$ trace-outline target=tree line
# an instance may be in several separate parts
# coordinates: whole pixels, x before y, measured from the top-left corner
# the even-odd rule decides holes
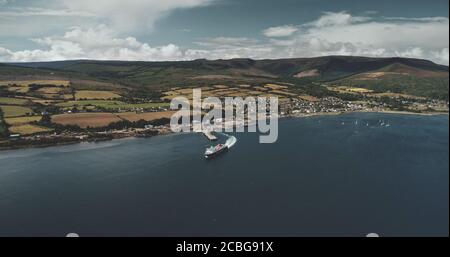
[[[9,137],[9,132],[8,127],[4,119],[4,113],[2,109],[0,107],[0,138],[5,138]]]

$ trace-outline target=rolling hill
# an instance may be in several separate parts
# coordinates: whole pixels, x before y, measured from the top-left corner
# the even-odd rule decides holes
[[[0,65],[0,80],[27,77],[65,78],[66,79],[102,83],[107,86],[113,85],[131,89],[148,90],[159,90],[172,87],[197,86],[226,83],[231,84],[249,83],[254,84],[274,82],[286,82],[300,87],[324,84],[331,86],[339,86],[343,85],[366,88],[381,92],[394,92],[441,99],[448,99],[449,77],[449,67],[437,64],[426,60],[403,58],[376,58],[345,56],[328,56],[327,57],[267,60],[236,59],[226,60],[201,60],[173,62],[140,62],[80,60],[70,61],[27,63],[12,63]]]

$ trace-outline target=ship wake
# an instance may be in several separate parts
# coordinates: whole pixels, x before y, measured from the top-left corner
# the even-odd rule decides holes
[[[233,136],[222,133],[224,135],[228,137],[228,138],[225,143],[225,145],[229,148],[233,147],[237,142],[237,138]]]

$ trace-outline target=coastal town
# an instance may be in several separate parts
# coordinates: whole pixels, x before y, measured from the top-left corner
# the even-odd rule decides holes
[[[191,101],[193,88],[174,88],[160,93],[160,98],[151,100],[134,98],[130,100],[117,91],[78,90],[71,88],[70,81],[63,82],[60,86],[61,81],[41,81],[40,84],[22,81],[17,83],[8,82],[2,89],[3,95],[0,99],[3,119],[9,131],[8,136],[0,141],[0,149],[9,149],[29,147],[42,147],[46,146],[70,144],[81,142],[94,142],[131,137],[149,137],[172,133],[169,123],[171,117],[176,111],[169,108],[170,100],[176,97],[184,97]],[[381,96],[371,92],[353,92],[348,90],[346,94],[338,93],[331,96],[319,97],[297,93],[289,84],[278,84],[228,86],[224,85],[215,85],[201,88],[204,98],[214,96],[219,98],[232,97],[277,97],[279,104],[279,117],[302,117],[320,115],[340,114],[354,112],[400,112],[422,114],[437,114],[448,113],[448,101],[395,94],[385,94]],[[239,126],[239,124],[230,123],[234,126]],[[342,98],[352,98],[346,101]],[[249,125],[245,122],[241,126]]]

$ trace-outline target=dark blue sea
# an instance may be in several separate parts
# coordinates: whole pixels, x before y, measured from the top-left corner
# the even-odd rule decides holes
[[[377,233],[383,236],[449,236],[449,119],[447,115],[439,116],[358,113],[346,115],[283,119],[280,123],[279,141],[274,144],[259,144],[257,133],[235,133],[238,143],[226,153],[211,161],[204,160],[203,152],[210,143],[200,134],[186,134],[162,136],[148,139],[127,139],[101,143],[87,143],[58,147],[0,152],[0,236],[63,236],[71,232],[84,236],[364,236],[369,233]]]

